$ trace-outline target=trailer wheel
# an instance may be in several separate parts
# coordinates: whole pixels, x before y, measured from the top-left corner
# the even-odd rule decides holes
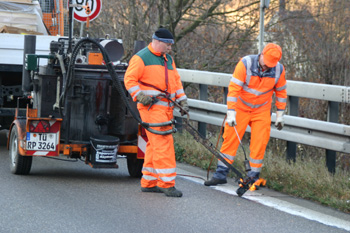
[[[136,154],[132,154],[127,156],[127,163],[128,171],[131,177],[140,178],[142,175],[142,169],[144,160],[142,159],[137,159]]]
[[[30,173],[32,162],[32,156],[23,156],[18,153],[18,134],[17,127],[13,125],[10,135],[9,154],[11,163],[10,168],[11,166],[11,172],[15,174],[24,175],[26,175]]]

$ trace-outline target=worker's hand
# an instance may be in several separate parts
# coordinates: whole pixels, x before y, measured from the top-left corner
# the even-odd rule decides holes
[[[276,118],[275,125],[279,131],[280,130],[283,128],[284,124],[284,119],[283,114],[284,116],[284,111],[276,111]]]
[[[189,110],[189,106],[187,100],[183,100],[179,102],[179,103],[182,108],[183,109],[180,109],[181,116],[185,115],[187,111],[187,113],[188,113],[190,109]]]
[[[228,124],[228,125],[232,127],[236,125],[236,111],[234,110],[228,110],[227,112],[227,116],[226,121]]]
[[[136,96],[137,101],[146,106],[147,105],[148,105],[152,102],[152,98],[151,97],[146,95],[141,91],[137,96],[137,98]]]

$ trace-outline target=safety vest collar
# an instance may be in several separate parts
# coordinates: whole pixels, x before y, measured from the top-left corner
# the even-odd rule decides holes
[[[265,77],[270,78],[268,77],[275,78],[276,76],[277,75],[281,75],[277,73],[280,73],[280,63],[278,62],[276,66],[269,69],[265,71],[260,71],[259,64],[259,55],[248,55],[245,64],[247,68],[249,71],[246,72],[253,76]],[[250,69],[249,68],[250,66]]]

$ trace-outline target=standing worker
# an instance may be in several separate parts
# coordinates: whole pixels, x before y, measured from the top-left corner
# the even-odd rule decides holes
[[[165,94],[180,104],[184,111],[188,112],[189,108],[182,84],[173,59],[168,53],[171,51],[171,47],[174,42],[174,37],[166,28],[160,28],[153,34],[151,43],[132,57],[125,75],[125,86],[134,101],[138,101],[137,107],[139,111],[142,121],[149,123],[157,123],[166,122],[173,119],[173,114],[174,104],[166,98],[162,98],[156,102],[151,97],[160,94]],[[142,172],[141,187],[141,192],[161,192],[170,197],[181,197],[183,193],[175,188],[176,168],[175,152],[174,148],[173,137],[171,134],[165,135],[159,135],[146,131],[148,139]],[[157,129],[164,131],[171,129],[171,126],[164,126]]]
[[[227,99],[227,116],[223,138],[224,140],[220,151],[224,155],[227,162],[232,164],[235,158],[237,149],[248,125],[251,127],[250,153],[249,163],[252,170],[248,172],[248,177],[252,178],[254,182],[250,190],[254,191],[256,187],[267,182],[263,179],[259,178],[263,162],[266,147],[270,137],[272,97],[275,92],[275,104],[277,109],[275,125],[279,131],[283,128],[284,122],[283,116],[286,106],[287,98],[285,72],[283,65],[279,63],[282,56],[282,50],[280,46],[269,42],[264,48],[261,54],[245,56],[241,59],[237,65],[230,81]],[[219,160],[216,171],[211,180],[205,181],[204,185],[209,186],[228,183],[226,179],[229,170],[225,164]],[[240,138],[238,141],[237,131]]]

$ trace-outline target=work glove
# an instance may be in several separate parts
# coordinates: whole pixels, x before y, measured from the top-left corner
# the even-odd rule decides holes
[[[227,111],[227,115],[226,122],[227,122],[229,126],[233,127],[233,126],[237,125],[236,122],[236,111],[234,110],[229,110]]]
[[[151,97],[146,95],[141,91],[137,96],[137,98],[136,96],[137,101],[146,106],[147,105],[148,105],[152,102],[152,98]]]
[[[284,119],[283,114],[284,116],[284,111],[276,111],[276,118],[275,125],[279,131],[280,130],[283,128],[284,124]]]
[[[183,100],[179,102],[179,103],[182,108],[183,109],[180,109],[181,116],[182,116],[189,112],[189,106],[187,100]]]

